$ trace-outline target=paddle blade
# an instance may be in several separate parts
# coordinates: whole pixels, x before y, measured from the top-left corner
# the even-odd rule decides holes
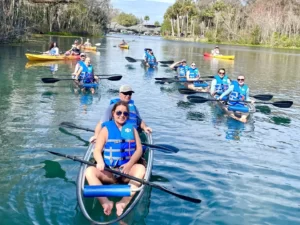
[[[168,61],[157,61],[160,62],[162,64],[173,64],[174,62],[174,60],[170,60]]]
[[[41,78],[42,82],[47,83],[54,83],[59,81],[62,79],[50,78],[42,78],[42,80]]]
[[[268,101],[272,99],[273,97],[273,95],[267,94],[258,94],[260,95],[249,96],[263,101]]]
[[[133,58],[129,57],[125,57],[125,59],[129,62],[137,62],[137,60]]]
[[[187,98],[190,102],[195,103],[204,103],[208,101],[210,101],[210,99],[208,99],[198,96],[188,96]]]
[[[122,76],[112,76],[114,77],[104,78],[101,79],[107,79],[111,81],[117,81],[122,79]]]
[[[273,105],[280,108],[289,108],[293,105],[293,101],[278,101],[271,104]]]
[[[156,145],[145,143],[143,141],[142,145],[147,146],[151,148],[156,148],[162,150],[162,152],[169,153],[176,153],[180,150],[179,149],[173,146],[165,144],[160,144]]]
[[[182,94],[194,94],[199,92],[190,89],[182,88],[177,90]]]

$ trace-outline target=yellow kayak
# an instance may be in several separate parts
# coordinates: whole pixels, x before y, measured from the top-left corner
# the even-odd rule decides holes
[[[80,59],[80,56],[78,55],[68,55],[70,56],[60,55],[56,56],[44,54],[25,54],[28,60],[35,61],[43,61],[60,60],[73,60]]]
[[[129,49],[129,45],[121,45],[120,43],[119,47],[125,49]]]
[[[28,61],[25,66],[26,69],[36,67],[49,67],[55,64],[60,64],[58,65],[67,64],[71,66],[73,66],[78,62],[71,61],[73,60],[70,60],[66,61]]]
[[[233,55],[212,55],[209,53],[204,53],[204,56],[209,57],[218,58],[223,59],[234,60],[235,56]]]
[[[81,46],[81,49],[87,50],[96,51],[97,49],[97,47],[95,46]]]

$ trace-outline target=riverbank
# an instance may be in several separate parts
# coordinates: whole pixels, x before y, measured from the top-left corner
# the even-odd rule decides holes
[[[221,42],[215,43],[217,42],[211,42],[206,38],[195,37],[189,38],[181,37],[181,38],[169,36],[162,36],[163,39],[176,41],[193,42],[205,43],[209,44],[222,45],[233,45],[238,46],[255,47],[271,48],[282,49],[296,49],[300,50],[300,47],[293,46],[289,47],[280,46],[262,45],[246,44],[242,44],[230,42]]]

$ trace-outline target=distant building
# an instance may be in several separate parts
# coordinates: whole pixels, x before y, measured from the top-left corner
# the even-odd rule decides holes
[[[160,35],[161,26],[156,26],[152,24],[139,24],[129,27],[125,27],[115,22],[112,22],[108,27],[108,31],[111,32],[116,32],[132,34],[137,33],[135,34],[153,35]]]

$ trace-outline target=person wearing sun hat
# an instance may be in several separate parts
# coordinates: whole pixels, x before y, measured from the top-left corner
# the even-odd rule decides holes
[[[110,104],[106,110],[100,121],[96,126],[94,136],[90,137],[90,142],[94,142],[100,131],[102,126],[102,123],[112,120],[112,109],[115,104],[120,101],[124,101],[124,102],[128,103],[129,111],[129,115],[128,122],[133,124],[137,129],[139,128],[143,130],[143,131],[147,133],[151,133],[152,129],[146,125],[146,124],[142,119],[137,108],[134,103],[134,102],[131,98],[133,93],[135,93],[130,85],[126,84],[120,87],[119,92],[119,98],[111,99]]]

